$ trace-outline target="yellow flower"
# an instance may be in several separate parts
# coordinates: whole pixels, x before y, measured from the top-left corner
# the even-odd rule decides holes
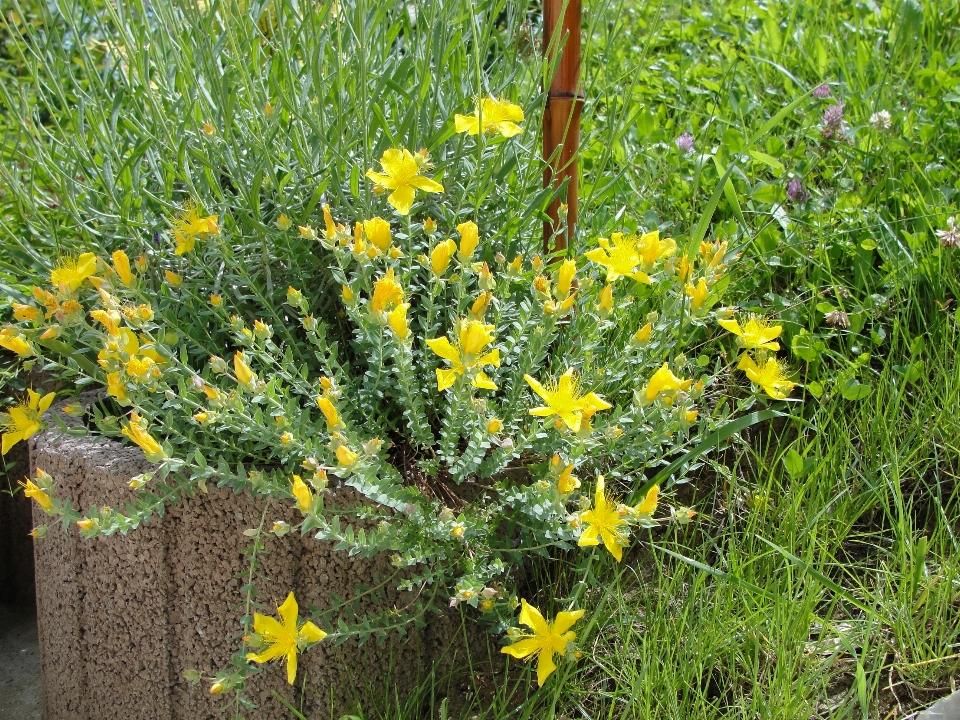
[[[738,336],[738,343],[747,349],[761,349],[777,351],[781,348],[778,343],[774,341],[782,332],[782,326],[771,325],[764,319],[758,316],[751,316],[742,327],[736,320],[719,320],[718,324],[725,329]]]
[[[659,485],[654,485],[649,489],[644,498],[634,509],[636,514],[642,517],[651,517],[658,507]]]
[[[288,230],[292,226],[292,222],[290,220],[285,214],[281,213],[276,221],[276,225],[279,230],[284,231]]]
[[[693,423],[697,418],[699,414],[699,411],[694,409],[695,410],[689,410],[684,413],[684,420],[688,423]]]
[[[367,239],[381,251],[386,252],[391,244],[392,238],[390,223],[379,217],[364,221],[363,226]]]
[[[773,357],[769,357],[761,369],[748,354],[744,353],[738,365],[738,369],[744,370],[749,380],[762,388],[771,398],[779,400],[786,398],[796,384],[788,379],[789,373],[785,365]]]
[[[638,247],[645,269],[650,270],[657,260],[665,258],[674,255],[677,249],[675,241],[669,238],[662,240],[659,239],[659,232],[655,230],[641,236]]]
[[[285,657],[287,664],[287,681],[291,686],[294,682],[297,671],[297,653],[306,647],[325,638],[327,634],[310,621],[298,626],[298,606],[293,592],[290,592],[283,604],[277,609],[282,622],[272,617],[254,613],[254,629],[268,646],[262,653],[248,653],[245,659],[259,663],[264,663],[277,658]]]
[[[131,270],[129,258],[123,250],[117,250],[112,255],[115,270],[121,281],[126,286],[130,286],[134,280],[134,276]]]
[[[182,276],[176,273],[169,270],[164,270],[164,274],[166,279],[169,284],[175,287],[179,286],[182,282],[183,279]]]
[[[292,433],[288,432],[284,432],[281,436],[281,444],[288,444],[293,441],[293,437]]]
[[[345,445],[340,445],[335,452],[338,463],[343,467],[349,467],[355,463],[359,456],[358,454],[352,451]]]
[[[21,336],[16,328],[8,327],[0,331],[0,346],[22,357],[26,357],[31,355],[35,352],[32,344]]]
[[[593,508],[580,514],[580,519],[587,526],[583,531],[578,542],[580,547],[600,545],[600,541],[619,563],[622,559],[623,548],[626,543],[626,535],[619,529],[627,524],[627,520],[619,513],[617,504],[605,491],[605,486],[603,476],[598,476]]]
[[[315,240],[317,236],[316,237],[316,233],[312,227],[308,225],[306,226],[302,226],[298,225],[297,228],[300,234],[301,238],[308,240]]]
[[[652,323],[648,322],[639,330],[634,334],[633,338],[635,342],[643,344],[649,341],[652,333]]]
[[[696,286],[689,283],[686,286],[686,294],[692,298],[692,309],[696,310],[701,308],[709,294],[709,290],[705,278],[700,278]]]
[[[26,482],[21,481],[19,484],[24,488],[24,494],[26,497],[33,498],[42,509],[49,510],[52,506],[52,502],[48,494],[41,489],[27,478]]]
[[[335,406],[329,398],[325,396],[321,396],[317,398],[317,404],[323,413],[325,417],[328,429],[337,429],[344,425]]]
[[[433,235],[437,230],[437,224],[432,218],[428,217],[424,222],[423,228],[426,235]]]
[[[180,255],[190,252],[194,249],[196,240],[211,235],[219,235],[218,215],[203,216],[193,201],[188,199],[179,213],[170,220],[173,230],[173,234],[176,244],[175,255]]]
[[[209,692],[212,695],[217,695],[223,693],[225,689],[226,684],[224,680],[219,680],[211,685]]]
[[[143,419],[135,413],[131,413],[131,418],[128,423],[124,423],[122,428],[121,433],[129,438],[135,443],[144,451],[146,459],[150,462],[159,462],[167,457],[160,444],[145,430]]]
[[[538,609],[528,604],[526,600],[522,598],[519,622],[531,629],[533,633],[522,633],[514,643],[502,648],[501,652],[519,659],[538,657],[537,673],[538,677],[538,685],[542,687],[547,678],[557,669],[553,657],[557,654],[564,655],[570,642],[575,641],[577,635],[569,629],[583,616],[584,610],[559,612],[554,623],[548,624]]]
[[[0,454],[5,455],[19,441],[28,439],[42,429],[41,416],[49,407],[55,397],[55,393],[49,393],[43,396],[32,390],[28,390],[28,399],[13,406],[6,412],[0,413],[0,429],[2,429],[2,446]]]
[[[297,501],[297,507],[302,512],[307,512],[313,504],[313,498],[310,490],[299,475],[294,474],[291,481],[292,485],[292,491]]]
[[[342,298],[344,302],[348,304],[352,304],[355,299],[355,293],[348,285],[344,284],[342,287]]]
[[[90,312],[91,317],[104,325],[109,335],[115,337],[119,336],[120,332],[119,324],[121,320],[121,314],[114,310],[106,310],[98,309]]]
[[[409,331],[406,314],[410,304],[405,303],[401,303],[394,308],[387,316],[388,321],[391,327],[398,336],[400,340],[405,340],[409,333]]]
[[[493,97],[488,97],[476,102],[474,115],[467,116],[458,114],[454,115],[456,133],[466,133],[474,137],[482,131],[491,133],[498,132],[504,137],[509,138],[522,133],[522,129],[517,123],[524,120],[523,112],[521,107]]]
[[[236,379],[243,385],[248,387],[256,380],[256,376],[252,371],[245,361],[242,352],[236,351],[234,358],[234,368]]]
[[[528,410],[531,415],[545,417],[556,415],[572,432],[579,432],[583,422],[600,410],[610,409],[612,406],[593,392],[582,395],[574,368],[569,368],[560,378],[556,384],[546,388],[530,375],[525,375],[524,378],[528,384],[548,405]]]
[[[93,275],[96,270],[96,254],[87,252],[82,254],[77,258],[68,257],[61,260],[56,268],[51,273],[51,283],[56,287],[69,292],[75,292],[82,285],[83,281]]]
[[[499,433],[503,428],[503,422],[495,417],[490,419],[489,420],[486,427],[488,433],[494,434]]]
[[[126,387],[122,380],[119,372],[107,373],[107,393],[115,398],[122,403],[125,403],[128,399]]]
[[[460,320],[456,347],[445,337],[436,338],[425,341],[429,348],[437,355],[450,363],[451,367],[447,369],[436,368],[438,391],[444,391],[453,385],[458,375],[463,375],[470,371],[473,376],[471,383],[476,388],[494,390],[498,388],[481,369],[485,365],[500,366],[499,348],[483,354],[484,348],[492,342],[494,338],[491,332],[495,327],[476,320]]]
[[[397,282],[393,268],[389,268],[383,277],[375,282],[373,294],[370,303],[370,308],[372,312],[377,313],[383,312],[389,308],[403,303],[404,297],[404,292],[399,282]]]
[[[645,397],[648,402],[652,402],[662,394],[671,395],[679,390],[686,391],[692,383],[692,379],[681,379],[675,376],[670,369],[668,363],[664,363],[662,367],[655,372],[648,383],[645,389]]]
[[[202,424],[209,421],[209,414],[205,411],[201,411],[196,413],[192,416],[195,421]]]
[[[220,307],[223,301],[221,296],[216,294],[210,294],[209,299],[211,306],[216,307]]]
[[[577,271],[576,261],[572,259],[568,259],[563,262],[558,270],[556,290],[557,295],[560,299],[564,299],[568,297],[570,292],[573,280]]]
[[[440,276],[446,271],[450,263],[451,258],[457,249],[456,243],[451,239],[447,239],[437,244],[430,255],[430,259],[431,269],[435,276]]]
[[[141,380],[145,379],[149,375],[153,374],[156,364],[154,360],[149,357],[141,357],[133,356],[126,363],[125,368],[127,373]],[[158,370],[157,375],[160,375]]]
[[[586,253],[584,257],[607,268],[607,281],[611,283],[623,276],[630,277],[641,283],[650,284],[649,276],[641,269],[645,265],[639,244],[643,240],[634,235],[625,236],[621,233],[613,233],[610,239],[602,238],[598,240],[599,247]]]
[[[38,321],[42,316],[41,310],[33,306],[14,302],[12,304],[14,319],[20,321]]]
[[[461,262],[465,263],[469,262],[479,242],[478,229],[477,225],[473,221],[468,221],[458,225],[457,229],[460,235],[460,243],[458,257]]]
[[[382,173],[371,170],[367,170],[366,177],[383,187],[392,191],[388,198],[388,202],[402,215],[408,215],[415,197],[415,189],[430,193],[441,193],[445,190],[439,183],[420,175],[421,166],[410,151],[405,149],[392,148],[384,151],[381,159]]]
[[[512,273],[519,273],[522,267],[523,254],[519,254],[508,264],[508,271]]]
[[[565,495],[580,487],[580,479],[573,475],[574,466],[572,463],[567,465],[561,472],[557,479],[557,488],[560,493]]]
[[[95,521],[91,519],[87,518],[83,518],[76,523],[82,531],[89,531],[95,527]]]

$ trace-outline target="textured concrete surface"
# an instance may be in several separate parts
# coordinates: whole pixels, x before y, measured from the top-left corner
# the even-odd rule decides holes
[[[52,526],[46,538],[35,543],[39,632],[46,720],[82,720],[118,716],[128,720],[220,718],[223,699],[209,696],[207,681],[193,687],[183,679],[182,671],[192,667],[207,676],[226,666],[240,645],[243,578],[247,568],[243,530],[259,525],[265,500],[211,486],[208,494],[198,493],[129,535],[83,540],[73,528],[66,534]],[[338,717],[361,706],[374,712],[378,703],[402,697],[421,680],[436,659],[443,658],[436,668],[439,678],[466,672],[460,614],[453,610],[431,621],[426,629],[380,645],[373,641],[358,647],[354,641],[338,646],[323,642],[301,656],[297,687],[287,686],[283,666],[274,662],[248,681],[248,697],[261,707],[244,713],[246,720],[286,717],[290,714],[272,695],[275,691],[311,718]],[[360,560],[332,550],[332,544],[290,534],[269,540],[257,584],[262,602],[274,609],[294,589],[304,617],[310,604],[329,609],[332,595],[351,596],[357,584],[374,585],[386,561]],[[53,475],[56,494],[79,508],[109,504],[115,506],[133,496],[125,482],[148,467],[139,450],[103,438],[66,436],[49,429],[31,439],[31,462]],[[483,672],[481,659],[501,657],[480,629],[471,623],[472,670]],[[269,520],[296,521],[296,510],[275,503],[269,510]],[[456,706],[460,689],[466,689],[470,679],[462,674],[443,688]],[[385,593],[388,608],[405,604],[398,592]],[[364,608],[383,607],[372,599]]]
[[[30,474],[27,443],[19,443],[10,450],[0,463],[0,604],[34,606],[35,600],[33,539],[28,535],[32,528],[31,500],[18,491],[15,495],[8,492],[18,487],[18,482]]]
[[[41,683],[36,616],[33,607],[0,605],[0,720],[41,720]]]

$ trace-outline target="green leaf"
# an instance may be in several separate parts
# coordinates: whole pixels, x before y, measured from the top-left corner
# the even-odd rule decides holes
[[[796,449],[791,448],[782,460],[784,467],[791,478],[797,479],[802,477],[804,468],[804,457],[799,454]]]
[[[852,401],[859,401],[864,399],[870,395],[872,391],[872,387],[867,384],[862,384],[855,378],[848,378],[841,386],[841,395],[846,399]]]
[[[748,153],[755,160],[770,167],[774,173],[778,178],[785,170],[783,164],[773,156],[756,150],[752,150]]]

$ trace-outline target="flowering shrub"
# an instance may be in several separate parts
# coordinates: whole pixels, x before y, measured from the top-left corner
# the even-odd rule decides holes
[[[581,258],[504,257],[473,219],[442,229],[430,218],[411,219],[417,190],[442,193],[442,184],[428,177],[428,157],[398,147],[384,151],[381,170],[366,175],[391,193],[383,199],[400,214],[398,223],[377,216],[342,225],[325,204],[318,229],[305,218],[282,224],[327,252],[346,322],[313,314],[317,300],[302,288],[288,287],[284,309],[263,306],[242,315],[231,307],[212,269],[231,263],[227,223],[190,200],[170,223],[169,237],[158,252],[133,261],[120,249],[108,260],[89,253],[61,263],[51,274],[49,288],[34,288],[36,304],[17,308],[18,323],[3,330],[5,346],[25,357],[42,354],[85,380],[104,385],[115,409],[93,417],[99,433],[129,438],[157,468],[130,481],[139,499],[127,508],[99,507],[82,512],[52,496],[50,478],[42,474],[26,488],[48,514],[76,524],[85,537],[127,532],[185,493],[210,481],[293,503],[303,515],[297,527],[278,522],[273,533],[308,532],[350,554],[389,553],[394,567],[405,569],[399,588],[432,590],[407,610],[413,622],[433,599],[470,606],[501,629],[510,625],[518,600],[511,589],[511,568],[525,553],[601,545],[619,563],[637,528],[655,528],[662,520],[660,488],[644,475],[717,426],[702,401],[721,366],[711,361],[691,363],[683,353],[712,319],[728,254],[726,243],[704,244],[691,256],[657,231],[601,238]],[[297,603],[292,597],[279,609],[285,624],[257,614],[249,639],[251,663],[287,656],[293,681],[297,651],[329,635],[313,622],[296,631]],[[779,329],[753,317],[742,326],[721,309],[721,321],[759,361],[744,353],[740,367],[773,398],[784,398],[792,385],[771,355]],[[518,658],[538,654],[541,685],[554,667],[552,656],[566,650],[575,613],[563,613],[550,628],[536,610],[526,605],[520,620],[535,634],[503,649]],[[175,317],[179,297],[208,296],[208,307],[192,328],[209,328],[205,345]],[[324,491],[335,480],[359,491],[366,503],[338,506]],[[363,636],[377,630],[376,622],[343,627],[319,617],[331,637]],[[29,413],[43,412],[50,399],[30,396]],[[15,432],[25,436],[39,426],[36,418],[19,423]],[[688,522],[694,511],[675,507],[671,516]],[[213,687],[217,692],[238,683],[223,677]]]

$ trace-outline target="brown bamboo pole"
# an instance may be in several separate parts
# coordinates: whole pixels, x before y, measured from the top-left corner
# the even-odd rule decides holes
[[[578,204],[578,175],[577,156],[579,148],[580,117],[584,99],[579,87],[579,79],[581,56],[581,32],[582,0],[544,0],[544,53],[548,64],[552,63],[559,52],[560,57],[549,87],[543,121],[543,155],[546,166],[544,172],[544,187],[557,187],[569,178],[565,200],[567,208],[567,233],[554,234],[559,226],[561,198],[555,199],[546,210],[551,221],[544,223],[543,248],[545,254],[566,249],[568,235],[572,235],[577,222]],[[551,160],[558,147],[561,151]]]

